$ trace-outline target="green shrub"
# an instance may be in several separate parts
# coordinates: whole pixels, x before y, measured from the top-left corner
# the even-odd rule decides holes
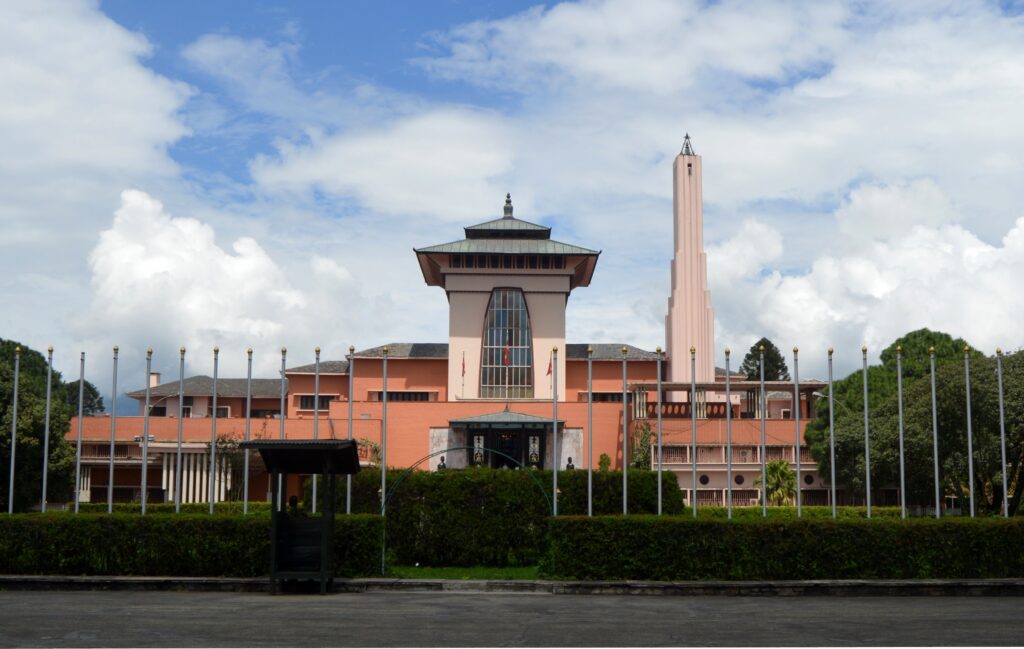
[[[700,506],[698,510],[698,519],[709,520],[728,519],[728,512],[726,507],[713,506]],[[797,508],[793,506],[768,506],[767,511],[767,519],[797,519]],[[810,519],[831,519],[831,506],[803,506],[801,518]],[[762,510],[760,506],[733,507],[733,519],[763,519]],[[837,518],[842,519],[855,518],[866,519],[866,507],[838,506],[837,511]],[[900,518],[901,512],[900,507],[872,507],[872,519]],[[690,509],[684,507],[685,513],[689,513]]]
[[[21,515],[0,518],[0,574],[27,574],[252,577],[269,574],[269,517],[214,516],[194,514],[143,516],[124,514],[78,514],[48,513]],[[335,573],[340,576],[371,575],[379,571],[380,545],[382,522],[378,516],[340,516],[336,518]]]
[[[764,520],[760,519],[696,520],[685,516],[639,517],[561,517],[550,520],[550,547],[541,569],[547,576],[565,579],[713,580],[973,578],[1024,577],[1024,521],[1000,519],[844,519]]]
[[[243,502],[220,502],[215,504],[214,509],[215,515],[241,515],[243,511]],[[180,509],[182,514],[209,514],[209,503],[182,503]],[[174,503],[147,503],[147,514],[175,514],[175,508]],[[141,505],[137,502],[130,503],[113,503],[113,513],[141,513]],[[94,503],[80,503],[80,513],[107,513],[107,505],[104,501]],[[266,515],[270,510],[270,503],[265,501],[257,501],[248,503],[248,512],[251,516],[255,514]],[[73,505],[68,508],[73,509]]]
[[[516,471],[480,468],[434,472],[393,470],[388,472],[389,501],[386,514],[387,546],[393,562],[431,566],[502,566],[535,565],[546,551],[547,518],[551,512],[549,503],[552,475],[550,471]],[[587,471],[559,471],[559,514],[586,514]],[[594,514],[609,514],[622,512],[622,472],[594,473]],[[657,505],[657,475],[654,471],[629,471],[630,513],[655,513]],[[380,472],[369,468],[353,476],[352,512],[379,513]],[[681,496],[673,473],[665,472],[663,476],[663,510],[667,513],[682,512]],[[344,512],[344,480],[340,480],[336,508]],[[306,499],[311,496],[307,484]]]

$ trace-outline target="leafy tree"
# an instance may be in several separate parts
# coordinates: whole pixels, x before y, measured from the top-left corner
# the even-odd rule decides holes
[[[651,470],[652,452],[651,446],[653,434],[652,428],[648,422],[644,422],[635,426],[632,443],[630,468]]]
[[[745,374],[748,380],[760,380],[760,348],[764,346],[765,364],[765,380],[791,380],[784,357],[781,352],[769,339],[763,337],[752,345],[739,368],[739,372]]]
[[[8,491],[11,449],[10,438],[13,411],[14,357],[16,347],[21,346],[19,380],[19,397],[16,430],[16,440],[14,505],[15,511],[25,511],[39,503],[41,486],[45,423],[46,359],[44,355],[16,342],[0,339],[0,459],[0,508],[6,511],[10,496]],[[70,411],[67,405],[66,387],[59,372],[53,371],[51,379],[51,402],[47,500],[52,501],[65,501],[71,498],[74,478],[74,447],[64,438],[69,429]]]
[[[602,453],[599,458],[598,468],[600,473],[609,472],[611,464],[611,460],[610,456],[606,453]]]
[[[83,397],[83,416],[92,416],[101,413],[105,411],[102,397],[96,387],[90,382],[86,380],[82,389]],[[77,415],[78,405],[79,385],[79,381],[75,380],[66,384],[67,398],[69,409],[72,415]]]
[[[895,348],[901,347],[904,395],[904,434],[906,494],[907,505],[930,506],[934,505],[934,483],[929,346],[936,349],[936,388],[941,492],[963,494],[962,502],[967,503],[966,396],[963,360],[965,342],[943,333],[921,329],[899,338],[881,353],[882,364],[868,367],[868,401],[872,488],[899,486],[899,427]],[[1002,500],[995,359],[971,350],[972,429],[974,440],[976,501],[979,511],[1000,511]],[[865,484],[862,371],[858,370],[834,383],[835,403],[836,483],[857,496],[864,494]],[[1006,414],[1008,477],[1011,512],[1017,509],[1023,484],[1019,477],[1024,448],[1024,353],[1020,352],[1004,357],[1004,383]],[[824,477],[830,474],[829,453],[828,399],[818,400],[816,418],[809,423],[806,435],[811,451]]]
[[[776,505],[784,505],[790,502],[796,496],[796,473],[785,460],[776,460],[766,464],[765,471],[766,492],[769,504]],[[759,475],[754,482],[760,487],[761,479]]]

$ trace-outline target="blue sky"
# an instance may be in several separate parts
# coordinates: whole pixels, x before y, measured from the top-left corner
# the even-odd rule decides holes
[[[139,372],[145,347],[157,349],[157,368],[170,369],[179,344],[190,348],[189,372],[209,371],[205,350],[220,345],[227,373],[242,371],[245,347],[255,347],[257,373],[272,374],[280,344],[305,363],[316,345],[335,352],[396,341],[442,341],[448,336],[444,293],[424,285],[410,249],[460,238],[462,226],[499,216],[505,193],[511,191],[518,216],[553,226],[555,238],[604,251],[592,285],[573,294],[566,317],[570,342],[623,342],[650,349],[662,345],[672,241],[670,167],[687,131],[703,160],[706,245],[718,346],[744,349],[765,334],[785,349],[800,345],[803,375],[823,376],[825,348],[836,347],[839,372],[855,368],[862,343],[878,351],[903,332],[925,326],[950,332],[989,352],[1021,347],[1024,310],[1016,278],[1024,274],[1024,121],[1024,20],[1019,3],[975,1],[907,2],[719,2],[598,0],[541,4],[512,2],[107,2],[44,0],[0,4],[0,225],[1,335],[43,348],[52,343],[62,369],[75,366],[79,350],[102,360],[117,343],[128,366]]]

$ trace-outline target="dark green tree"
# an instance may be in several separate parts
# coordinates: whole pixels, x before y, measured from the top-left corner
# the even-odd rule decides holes
[[[767,485],[765,491],[768,497],[769,504],[779,506],[789,504],[796,496],[796,472],[791,468],[786,460],[776,460],[766,464],[765,475]],[[754,482],[760,487],[761,479],[759,475]]]
[[[900,347],[904,392],[904,454],[908,506],[933,506],[934,484],[929,348],[936,348],[936,384],[939,439],[939,469],[942,494],[951,493],[967,493],[966,398],[963,358],[966,342],[943,333],[921,329],[897,339],[881,353],[882,365],[868,366],[868,401],[873,491],[899,485],[898,401],[897,397],[896,350]],[[998,511],[1002,505],[1002,494],[995,361],[972,349],[969,353],[971,360],[972,427],[975,453],[975,486],[978,511]],[[858,497],[864,497],[863,371],[857,370],[835,383],[836,484]],[[1019,504],[1021,483],[1018,478],[1024,449],[1024,355],[1020,352],[1004,357],[1004,384],[1007,427],[1007,453],[1011,511]],[[830,475],[829,452],[828,401],[826,397],[817,401],[816,417],[808,424],[806,437],[823,476]]]
[[[650,470],[652,459],[652,448],[651,448],[653,433],[651,426],[648,422],[642,422],[633,429],[630,467],[638,469]]]
[[[782,380],[791,380],[784,357],[778,348],[768,339],[764,337],[752,345],[744,358],[738,372],[745,374],[748,380],[760,380],[760,348],[764,346],[765,364],[765,380],[771,381]]]
[[[21,346],[18,414],[16,428],[16,440],[14,506],[15,511],[25,511],[38,505],[40,496],[45,423],[46,359],[44,355],[16,342],[0,339],[0,459],[0,509],[7,511],[9,495],[7,488],[9,478],[15,348]],[[66,501],[71,498],[74,478],[74,449],[65,437],[69,429],[70,416],[65,385],[59,372],[52,371],[47,500],[55,502]]]
[[[102,397],[96,387],[90,382],[86,380],[82,388],[83,398],[83,416],[90,416],[102,413],[105,411]],[[71,415],[77,415],[78,407],[79,385],[79,381],[75,380],[66,384],[67,401]]]

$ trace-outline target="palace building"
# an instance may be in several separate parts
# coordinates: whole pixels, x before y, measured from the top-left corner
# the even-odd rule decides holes
[[[431,470],[479,465],[501,468],[585,468],[606,453],[614,470],[623,467],[623,431],[657,427],[659,362],[662,379],[661,425],[664,469],[676,473],[684,501],[696,497],[699,504],[725,504],[730,446],[734,505],[758,503],[762,432],[760,408],[765,407],[765,460],[801,461],[803,503],[825,505],[829,494],[802,440],[820,382],[770,382],[762,401],[759,384],[732,373],[727,400],[725,371],[715,368],[714,327],[703,245],[701,162],[687,137],[673,167],[674,252],[666,326],[666,350],[645,350],[616,341],[566,341],[566,307],[573,291],[590,286],[601,251],[552,239],[552,228],[516,217],[510,195],[506,195],[502,216],[463,228],[463,238],[414,250],[423,281],[443,290],[449,305],[448,340],[443,342],[393,342],[359,350],[326,350],[324,361],[285,368],[283,379],[218,379],[216,429],[219,439],[279,439],[360,439],[362,461]],[[164,383],[156,373],[150,377],[147,458],[147,500],[154,502],[174,499],[179,427],[182,435],[182,501],[207,501],[212,473],[215,500],[240,499],[240,468],[230,453],[220,453],[214,472],[210,472],[214,380],[204,375]],[[90,417],[83,419],[82,501],[106,501],[111,482],[115,502],[140,498],[146,388],[128,393],[141,404],[137,417]],[[268,478],[258,467],[250,474],[248,499],[268,499]],[[694,494],[691,474],[695,441],[698,485]],[[115,427],[113,475],[109,473],[111,432]],[[593,457],[585,455],[592,435]],[[68,436],[75,442],[77,421]]]

